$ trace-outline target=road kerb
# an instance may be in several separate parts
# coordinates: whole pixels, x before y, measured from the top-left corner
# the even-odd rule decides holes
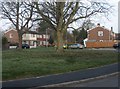
[[[98,79],[106,78],[107,77],[114,76],[119,74],[119,72],[115,72],[115,73],[105,75],[92,78],[80,80],[78,81],[67,82],[56,84],[49,85],[36,87],[33,89],[37,89],[41,87],[63,87],[73,84],[83,83],[86,82]],[[34,88],[29,88],[32,89]]]

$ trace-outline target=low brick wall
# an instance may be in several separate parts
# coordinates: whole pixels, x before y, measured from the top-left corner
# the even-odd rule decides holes
[[[112,48],[115,42],[111,41],[112,42],[86,42],[86,47],[89,48]]]

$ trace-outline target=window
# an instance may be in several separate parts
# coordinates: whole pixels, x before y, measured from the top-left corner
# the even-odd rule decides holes
[[[100,42],[103,42],[103,40],[100,40]]]
[[[33,34],[33,37],[35,37],[35,34]]]
[[[39,35],[39,38],[42,38],[42,35]]]
[[[37,38],[40,38],[40,35],[37,35]]]
[[[98,31],[98,36],[103,36],[103,31]]]
[[[39,45],[42,45],[42,41],[41,42],[40,40]]]
[[[35,34],[31,34],[31,37],[35,37]]]
[[[8,37],[13,38],[13,35],[11,34],[8,35],[10,36]]]
[[[29,42],[27,41],[22,41],[22,44],[29,44]]]
[[[43,35],[43,38],[46,38],[46,35]]]
[[[43,41],[43,45],[46,45],[46,41]]]
[[[22,44],[26,44],[26,41],[22,41]]]
[[[30,45],[33,45],[34,43],[34,41],[30,41]]]

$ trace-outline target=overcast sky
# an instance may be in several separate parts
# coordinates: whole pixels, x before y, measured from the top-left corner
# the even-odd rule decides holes
[[[112,27],[113,27],[113,31],[117,33],[118,33],[118,1],[120,1],[120,0],[106,0],[109,1],[110,4],[114,6],[114,8],[112,9],[114,9],[112,13],[108,16],[108,19],[104,17],[102,17],[102,16],[96,19],[97,18],[93,18],[95,23],[95,24],[100,23],[102,27],[103,26],[104,26],[109,29]],[[1,30],[6,30],[10,25],[10,23],[9,25],[7,20],[2,20],[0,17],[0,30],[3,29]]]
[[[114,8],[112,9],[114,9],[112,13],[110,14],[108,18],[110,20],[108,20],[104,18],[101,19],[101,17],[99,20],[101,24],[102,25],[109,29],[112,27],[113,27],[113,31],[117,33],[118,33],[118,3],[120,0],[108,0],[110,4],[114,6]],[[119,8],[120,8],[120,7],[119,6]],[[119,11],[119,13],[120,13],[120,12]]]

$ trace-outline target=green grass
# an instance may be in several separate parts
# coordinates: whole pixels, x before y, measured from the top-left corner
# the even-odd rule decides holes
[[[7,50],[2,52],[2,74],[3,80],[16,79],[22,78],[39,76],[51,74],[61,73],[73,71],[89,68],[93,67],[97,67],[100,66],[117,62],[117,59],[118,53],[113,51],[91,50],[86,50],[82,49],[76,50],[78,49],[69,50],[65,50],[65,52],[61,53],[57,53],[54,48],[50,47],[47,48],[43,47],[39,47],[36,49],[18,50]]]

